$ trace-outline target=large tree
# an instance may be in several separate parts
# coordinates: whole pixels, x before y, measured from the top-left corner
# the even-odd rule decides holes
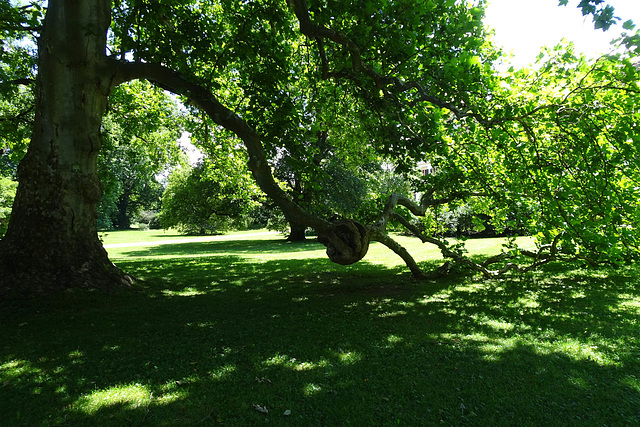
[[[74,286],[110,287],[130,280],[110,262],[97,237],[95,219],[101,192],[95,162],[101,146],[100,129],[109,94],[118,84],[142,78],[180,95],[242,141],[247,151],[249,168],[258,185],[281,209],[290,222],[317,228],[332,260],[346,265],[364,257],[370,240],[381,241],[403,257],[416,277],[423,273],[408,253],[385,233],[386,225],[393,217],[439,248],[452,260],[490,273],[486,266],[472,263],[463,253],[427,235],[395,211],[400,204],[420,216],[438,204],[471,197],[489,197],[494,201],[512,202],[505,191],[478,172],[480,167],[523,168],[500,154],[500,144],[538,144],[549,139],[539,138],[537,125],[547,112],[563,112],[564,98],[531,106],[529,100],[507,98],[490,66],[498,54],[487,44],[481,8],[454,1],[329,1],[307,4],[305,0],[244,2],[192,0],[168,1],[50,0],[39,39],[34,130],[28,152],[19,168],[19,185],[8,231],[0,243],[0,285],[3,292],[44,292]],[[460,155],[459,161],[428,182],[420,204],[401,196],[391,196],[378,221],[366,226],[354,220],[332,224],[301,209],[274,180],[269,162],[283,141],[270,122],[282,119],[287,130],[308,119],[292,106],[288,83],[296,79],[298,49],[306,49],[307,71],[316,82],[330,82],[338,90],[349,94],[369,112],[363,119],[371,127],[366,139],[360,142],[396,159],[400,171],[425,156],[441,159]],[[628,119],[614,129],[619,144],[591,120],[584,122],[568,112],[548,118],[562,117],[563,137],[577,142],[585,134],[592,147],[610,144],[594,153],[596,157],[624,151],[624,146],[638,126]],[[637,77],[628,57],[622,56],[597,74],[607,91],[637,94]],[[605,170],[622,202],[629,200],[624,189],[638,178],[626,168],[625,160],[607,160]],[[564,185],[531,177],[536,196],[556,200],[548,206],[562,206]],[[547,255],[534,254],[534,265],[558,253],[558,241],[575,226],[560,222],[561,231],[553,231]],[[626,234],[634,235],[638,227],[631,216],[611,217]],[[483,150],[471,150],[480,131],[493,163],[486,163]],[[638,108],[634,97],[628,106],[618,97],[611,101],[625,113]],[[572,93],[595,93],[595,83],[567,89]],[[539,151],[533,150],[542,171],[550,164]],[[563,164],[556,160],[543,175],[549,177]],[[590,250],[588,233],[582,233],[581,249]],[[636,240],[628,238],[625,249],[637,250]],[[581,2],[582,6],[602,3],[595,0]]]

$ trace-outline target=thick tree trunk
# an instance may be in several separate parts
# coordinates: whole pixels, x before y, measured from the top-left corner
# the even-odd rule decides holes
[[[290,233],[287,237],[287,241],[298,242],[302,241],[306,241],[306,231],[307,227],[304,225],[290,224]]]
[[[116,203],[117,211],[118,209],[117,218],[117,228],[120,230],[129,230],[131,227],[131,223],[127,214],[129,208],[130,196],[128,189],[121,195]]]
[[[107,254],[98,238],[96,226],[96,207],[101,195],[101,185],[97,177],[96,158],[101,145],[100,127],[111,83],[104,67],[106,34],[110,19],[110,0],[50,0],[44,27],[39,43],[39,60],[34,130],[28,152],[19,167],[19,184],[9,227],[5,237],[0,242],[0,294],[47,293],[77,286],[96,287],[110,287],[124,283],[130,280],[109,261]]]

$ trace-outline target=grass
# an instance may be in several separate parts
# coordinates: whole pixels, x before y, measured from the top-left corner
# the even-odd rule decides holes
[[[640,423],[640,291],[637,267],[598,271],[552,265],[541,271],[488,282],[474,276],[455,276],[442,281],[414,282],[396,257],[376,244],[364,262],[346,267],[330,264],[318,243],[285,243],[276,235],[235,235],[213,241],[112,247],[107,250],[115,263],[140,279],[133,290],[106,294],[90,291],[73,291],[53,298],[0,303],[0,425],[308,425],[636,425]],[[105,245],[167,240],[167,234],[150,238],[152,232],[139,231],[106,235]],[[423,264],[437,263],[437,252],[406,237],[403,241]],[[485,239],[469,242],[473,252],[484,257],[499,250],[502,240]]]
[[[99,237],[106,245],[120,245],[145,242],[161,242],[169,240],[183,240],[187,239],[195,241],[210,239],[218,237],[223,237],[226,235],[217,236],[186,236],[173,229],[166,230],[142,229],[130,229],[132,230],[120,231],[120,230],[100,232]],[[225,237],[241,238],[244,236],[253,236],[257,234],[264,234],[270,232],[264,230],[252,230],[236,232],[227,235]],[[271,232],[273,236],[277,236],[277,233]]]

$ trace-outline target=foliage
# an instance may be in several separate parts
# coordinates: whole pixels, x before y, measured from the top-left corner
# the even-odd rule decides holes
[[[390,164],[384,164],[380,165],[372,165],[365,173],[363,179],[366,183],[366,196],[358,202],[358,206],[354,214],[349,216],[365,223],[372,223],[378,220],[380,213],[383,209],[389,194],[400,194],[407,197],[411,197],[413,192],[410,179],[406,175],[396,172]]]
[[[288,10],[268,1],[243,4],[185,2],[169,9],[167,5],[134,5],[118,8],[113,42],[121,56],[128,51],[145,61],[157,61],[198,78],[201,86],[223,98],[256,132],[271,164],[278,182],[289,183],[289,196],[308,213],[304,219],[321,231],[328,226],[320,219],[336,208],[331,197],[346,179],[343,171],[358,177],[354,161],[381,158],[392,163],[397,173],[410,175],[419,160],[429,160],[439,172],[415,181],[412,191],[421,195],[418,206],[386,210],[383,221],[378,220],[380,207],[387,206],[386,201],[366,196],[367,191],[337,197],[358,203],[360,219],[371,225],[369,231],[381,239],[386,225],[413,221],[411,213],[423,216],[424,230],[437,233],[421,237],[430,242],[444,229],[437,212],[460,218],[462,206],[473,206],[476,214],[489,215],[496,231],[528,229],[538,236],[547,260],[558,257],[595,263],[627,261],[636,257],[637,197],[632,183],[637,181],[633,142],[637,104],[637,73],[633,51],[589,63],[561,47],[542,58],[536,70],[513,70],[501,76],[491,66],[501,53],[488,43],[487,30],[482,26],[483,4],[475,6],[454,2],[368,2],[313,4],[292,0]],[[615,21],[611,7],[600,1],[583,1],[579,6],[585,15],[593,15],[596,27],[605,29]],[[191,40],[196,15],[208,17],[197,24],[197,32],[210,35],[207,49]],[[445,256],[472,266],[461,251],[450,252],[445,241],[439,240]],[[168,33],[148,31],[160,15],[172,23],[161,23]],[[294,208],[280,201],[286,219],[299,218]],[[466,227],[487,227],[477,219]],[[275,199],[283,197],[273,188],[268,195]],[[341,215],[353,216],[352,209],[342,209]],[[625,21],[624,28],[631,31],[633,24]],[[186,66],[198,62],[197,71]],[[628,36],[622,41],[628,46],[632,39]],[[291,31],[297,22],[300,32]]]
[[[352,168],[346,167],[343,162],[331,155],[323,158],[318,156],[316,165],[312,162],[307,163],[309,167],[303,168],[304,161],[297,157],[283,153],[274,166],[274,171],[279,180],[287,185],[288,192],[296,203],[315,215],[326,218],[337,216],[354,216],[368,194],[369,189],[364,177],[366,176],[366,165]],[[293,167],[290,163],[297,163]]]
[[[156,229],[162,229],[160,222],[159,215],[159,211],[148,210],[144,210],[139,212],[136,218],[136,220],[141,228]]]
[[[33,84],[36,72],[36,35],[44,13],[40,2],[33,1],[31,7],[19,7],[6,0],[2,0],[0,4],[0,160],[0,176],[10,176],[16,178],[17,165],[24,155],[26,151],[31,132],[34,111],[33,104]]]
[[[29,6],[21,7],[7,0],[2,0],[0,6],[0,94],[5,95],[19,91],[19,84],[29,84],[35,75],[35,51],[37,35],[41,27],[44,16],[43,1],[32,1]]]
[[[271,155],[302,164],[290,168],[312,177],[305,182],[330,194],[325,179],[316,179],[313,173],[323,143],[332,137],[333,127],[323,119],[328,104],[339,105],[334,99],[352,100],[350,113],[361,112],[358,123],[378,153],[392,157],[400,172],[409,172],[417,160],[429,158],[441,172],[425,179],[419,191],[424,195],[421,212],[442,205],[447,212],[455,212],[456,205],[481,196],[484,201],[470,201],[493,213],[494,226],[499,229],[524,227],[540,233],[540,243],[552,248],[553,256],[573,257],[593,263],[618,262],[636,257],[637,245],[629,235],[633,233],[636,196],[632,190],[608,208],[619,212],[626,205],[629,215],[607,215],[596,212],[608,185],[618,189],[622,180],[635,181],[633,166],[620,159],[601,160],[604,151],[596,148],[601,143],[588,136],[598,134],[604,120],[589,116],[571,129],[556,122],[560,111],[581,110],[598,96],[621,99],[634,92],[635,73],[631,57],[605,58],[599,62],[612,69],[618,60],[627,61],[627,73],[600,73],[568,52],[549,58],[541,71],[514,71],[514,77],[496,75],[490,65],[499,55],[487,42],[481,22],[482,10],[444,2],[412,7],[409,15],[405,4],[382,3],[370,8],[353,5],[330,5],[331,15],[313,5],[308,9],[299,1],[292,6],[304,34],[318,43],[308,49],[313,55],[295,55],[290,47],[302,42],[292,34],[289,45],[276,56],[272,38],[263,39],[283,23],[275,17],[252,32],[242,26],[230,28],[240,34],[237,39],[257,47],[252,53],[255,59],[239,66],[227,56],[215,65],[228,60],[239,77],[218,81],[249,123],[254,124]],[[556,127],[576,154],[592,145],[594,156],[570,159],[560,151],[560,161],[542,161],[541,139],[551,151]],[[623,180],[611,179],[606,171],[599,187],[583,193],[583,200],[572,196],[571,181],[584,190],[594,168],[608,168],[613,164],[624,165]],[[241,15],[234,23],[251,21],[259,13],[267,18],[273,16],[272,4],[255,4],[235,11]],[[632,115],[636,107],[632,97],[627,103],[600,109],[604,117],[617,109]],[[585,97],[589,81],[607,81],[611,84],[597,86],[600,93]],[[180,55],[176,49],[169,51],[154,50],[156,56],[178,61]],[[441,27],[447,27],[446,37],[456,34],[455,42],[439,40]],[[629,132],[610,138],[614,147],[618,138],[633,134],[633,123],[628,121]],[[291,80],[292,70],[300,71],[300,86]],[[274,69],[268,79],[262,77],[265,64]],[[346,138],[346,144],[354,152],[356,139]],[[528,150],[519,150],[515,141],[526,141]],[[412,34],[428,34],[430,40],[408,37]],[[280,168],[282,181],[286,176],[286,164]],[[575,221],[564,213],[576,210]],[[302,191],[295,202],[303,206]],[[534,163],[540,176],[529,171]],[[293,188],[305,180],[291,180]],[[568,179],[557,172],[565,168]],[[458,253],[457,262],[468,262]],[[306,71],[320,68],[320,75]],[[514,143],[518,154],[508,151]],[[570,201],[570,206],[563,206],[563,198]],[[331,90],[323,84],[331,79]],[[556,197],[557,190],[569,193]],[[340,28],[340,34],[328,28]],[[336,120],[342,126],[349,121]],[[217,13],[227,13],[223,6]]]
[[[243,154],[234,148],[229,156],[200,162],[192,168],[186,167],[176,169],[171,174],[162,199],[162,209],[160,215],[161,224],[166,228],[175,227],[188,234],[203,234],[216,233],[230,229],[246,227],[247,214],[258,205],[259,191],[250,178],[246,169],[239,157]]]
[[[12,207],[18,183],[0,175],[0,238],[5,235],[9,221]]]
[[[29,88],[23,87],[13,87],[11,91],[6,92],[0,89],[0,176],[17,178],[17,165],[26,152],[29,140],[33,118],[33,94]]]
[[[578,6],[582,11],[583,15],[587,16],[590,15],[593,17],[594,29],[601,29],[605,32],[612,25],[616,24],[621,18],[614,16],[614,7],[610,5],[606,4],[604,0],[581,0]],[[569,0],[559,0],[559,5],[567,6]]]
[[[103,133],[104,145],[100,155],[98,164],[100,177],[103,184],[103,195],[99,208],[99,228],[110,228],[114,226],[126,230],[141,209],[159,210],[163,189],[156,177],[171,166],[183,162],[183,156],[176,141],[180,137],[182,129],[182,119],[176,101],[162,91],[143,81],[135,81],[125,85],[119,86],[110,97],[110,109],[103,121]]]
[[[353,94],[341,87],[319,81],[314,74],[315,65],[309,54],[309,47],[299,35],[289,34],[295,49],[287,52],[288,57],[276,58],[287,63],[281,66],[292,68],[278,75],[280,79],[274,86],[273,76],[266,76],[259,70],[246,70],[252,79],[238,79],[239,70],[235,68],[231,74],[219,73],[215,85],[221,86],[220,92],[228,102],[243,110],[243,117],[261,132],[261,138],[267,151],[275,179],[292,200],[312,214],[327,218],[337,215],[353,217],[366,193],[366,183],[362,181],[370,164],[378,160],[368,141],[369,133],[362,123],[363,112],[355,102]],[[225,156],[228,151],[226,145],[243,143],[232,132],[217,125],[195,108],[191,108],[189,127],[194,144],[211,158]],[[273,54],[265,51],[263,61],[274,61]],[[268,215],[272,220],[281,215],[274,211]],[[234,66],[248,67],[246,63],[238,64]]]
[[[137,81],[116,88],[110,98],[110,109],[103,122],[104,143],[99,160],[99,171],[104,190],[98,211],[98,228],[107,229],[114,226],[128,228],[136,214],[141,208],[159,209],[159,202],[162,191],[155,177],[166,168],[181,161],[176,141],[180,135],[182,124],[176,101],[147,82]],[[10,9],[6,4],[0,13],[10,13],[13,19],[17,19],[18,15],[24,15],[22,24],[16,28],[6,29],[2,62],[0,95],[0,174],[17,178],[17,165],[24,155],[29,142],[34,113],[33,86],[36,54],[33,45],[20,38],[23,31],[17,28],[35,29],[39,25],[42,9],[37,8]]]
[[[622,55],[601,58],[593,62],[574,56],[570,47],[559,46],[540,58],[539,68],[532,70],[514,70],[503,78],[499,88],[494,89],[488,110],[494,112],[488,123],[461,122],[453,125],[457,128],[448,139],[450,150],[436,161],[446,173],[426,180],[429,186],[444,178],[456,192],[470,187],[490,196],[495,215],[503,227],[524,225],[540,238],[543,244],[555,241],[563,254],[594,263],[605,262],[619,263],[638,257],[639,193],[640,165],[638,161],[638,126],[637,113],[640,100],[638,86],[639,76],[633,57]]]

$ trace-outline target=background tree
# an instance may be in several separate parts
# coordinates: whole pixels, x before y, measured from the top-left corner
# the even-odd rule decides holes
[[[142,210],[159,211],[161,194],[164,190],[157,178],[162,172],[185,161],[177,142],[184,128],[183,119],[177,105],[177,101],[147,82],[136,81],[117,87],[109,98],[109,110],[103,121],[103,132],[104,146],[98,159],[98,173],[104,188],[103,194],[99,207],[100,216],[99,221],[103,227],[115,226],[119,229],[128,229],[136,215]]]
[[[7,229],[17,186],[17,182],[5,177],[0,176],[0,239],[4,235]]]
[[[99,175],[104,192],[98,208],[100,227],[128,229],[139,209],[158,210],[163,189],[155,177],[165,169],[180,162],[180,153],[176,141],[180,137],[183,124],[176,100],[146,82],[137,81],[117,88],[110,96],[110,108],[103,122],[104,147],[99,157]],[[25,155],[34,118],[33,78],[18,79],[14,76],[34,69],[34,53],[21,42],[8,38],[3,56],[7,62],[7,72],[13,73],[14,80],[0,86],[0,175],[17,179],[17,165]]]
[[[37,1],[28,7],[14,7],[7,1],[1,1],[0,6],[0,170],[5,174],[15,174],[14,168],[25,153],[33,122],[34,106],[33,92],[36,72],[36,39],[42,16],[42,9]]]
[[[170,177],[162,199],[161,224],[167,228],[174,227],[188,234],[211,234],[235,228],[245,228],[248,221],[247,215],[259,204],[260,192],[251,178],[241,156],[236,155],[210,160],[206,159],[192,167],[185,167],[174,170]],[[225,162],[225,166],[221,167],[221,162]]]
[[[41,11],[38,5],[34,8],[16,9],[6,2],[0,2],[0,238],[6,231],[15,193],[18,163],[23,158],[27,148],[33,120],[34,109],[33,100],[33,86],[35,69],[34,40],[33,32],[39,24]]]
[[[33,95],[31,87],[9,85],[0,85],[0,176],[11,177],[15,179],[17,176],[17,167],[19,162],[24,156],[27,149],[29,138],[29,134],[33,121]],[[7,88],[7,86],[12,90],[3,91],[2,88]]]

